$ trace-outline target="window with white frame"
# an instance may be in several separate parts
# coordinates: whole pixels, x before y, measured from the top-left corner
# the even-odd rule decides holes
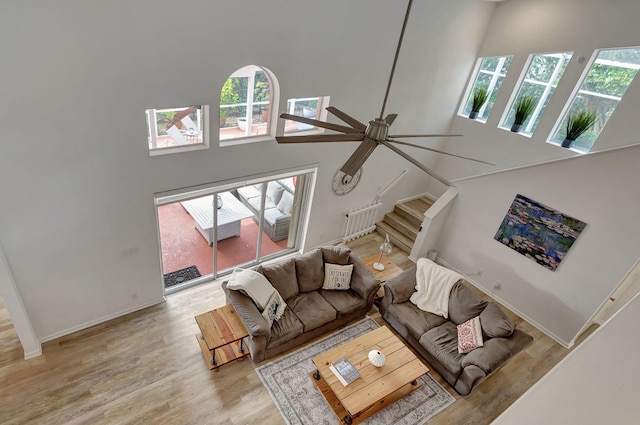
[[[487,99],[482,105],[477,114],[477,119],[485,123],[490,113],[513,58],[513,56],[500,56],[498,57],[487,57],[479,59],[479,64],[476,75],[469,89],[464,103],[459,113],[460,115],[469,116],[473,109],[474,97],[474,93],[484,90],[487,94]]]
[[[269,135],[271,131],[271,119],[274,96],[272,77],[265,69],[254,65],[248,65],[234,72],[225,82],[220,94],[220,121],[219,134],[221,145],[226,141]]]
[[[322,119],[326,118],[326,114],[323,109],[328,106],[329,96],[322,96],[320,97],[294,98],[287,100],[287,113],[293,115],[314,119]],[[310,124],[289,120],[285,120],[285,125],[284,132],[287,133],[312,130],[323,131],[322,129]]]
[[[516,95],[511,101],[502,118],[500,127],[513,130],[530,137],[534,132],[572,56],[572,52],[561,52],[557,53],[537,54],[529,56],[529,63]],[[515,122],[518,104],[522,105],[528,98],[531,105],[529,116],[522,122]],[[518,121],[522,119],[524,108],[521,108]],[[520,127],[514,127],[514,123]]]
[[[153,108],[145,110],[147,126],[148,146],[150,154],[152,155],[208,148],[207,121],[208,105],[194,105],[190,106],[165,108]]]
[[[640,47],[605,49],[596,51],[592,58],[590,67],[583,77],[582,82],[568,103],[561,118],[557,123],[548,142],[555,144],[560,144],[575,151],[585,153],[590,151],[604,127],[640,68]],[[567,124],[570,118],[586,112],[595,114],[595,122],[574,141],[565,145],[567,132]]]

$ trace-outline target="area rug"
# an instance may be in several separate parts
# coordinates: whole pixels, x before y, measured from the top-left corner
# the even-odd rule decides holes
[[[368,317],[354,324],[298,350],[257,368],[256,371],[288,425],[333,425],[340,422],[307,374],[315,369],[311,359],[320,353],[372,330],[380,326],[372,319]],[[456,400],[434,380],[428,373],[420,378],[423,385],[417,390],[362,422],[368,425],[422,425]]]
[[[201,276],[201,275],[197,267],[195,265],[189,267],[165,274],[164,273],[164,278],[165,288],[171,287],[171,286],[179,284],[184,283],[190,280]]]

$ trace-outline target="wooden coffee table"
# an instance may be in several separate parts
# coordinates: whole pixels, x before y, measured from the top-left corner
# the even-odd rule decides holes
[[[315,357],[312,360],[317,369],[309,374],[316,386],[323,395],[342,423],[356,424],[369,417],[420,387],[421,383],[417,379],[429,370],[399,338],[392,333],[388,328],[383,326]],[[362,376],[345,387],[328,367],[342,357],[346,357],[360,373]],[[373,366],[368,359],[368,352],[374,349],[381,351],[386,356],[386,363],[380,368]]]
[[[219,367],[234,360],[242,361],[249,354],[249,350],[244,345],[242,339],[248,336],[248,332],[234,309],[233,305],[224,305],[226,306],[195,316],[195,319],[200,329],[201,333],[196,336],[204,357],[210,370],[218,371]]]

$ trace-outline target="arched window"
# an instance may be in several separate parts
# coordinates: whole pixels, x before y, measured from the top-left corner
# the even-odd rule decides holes
[[[259,141],[272,139],[275,134],[275,125],[274,116],[279,94],[277,82],[274,75],[267,69],[254,65],[249,65],[235,71],[225,82],[220,92],[220,125],[219,136],[221,145],[230,144],[239,139],[246,141]]]

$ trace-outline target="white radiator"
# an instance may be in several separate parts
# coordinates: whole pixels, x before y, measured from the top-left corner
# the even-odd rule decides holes
[[[348,242],[370,233],[374,231],[376,227],[376,211],[383,205],[382,202],[374,201],[372,204],[349,211],[346,215],[346,225],[343,242]]]

